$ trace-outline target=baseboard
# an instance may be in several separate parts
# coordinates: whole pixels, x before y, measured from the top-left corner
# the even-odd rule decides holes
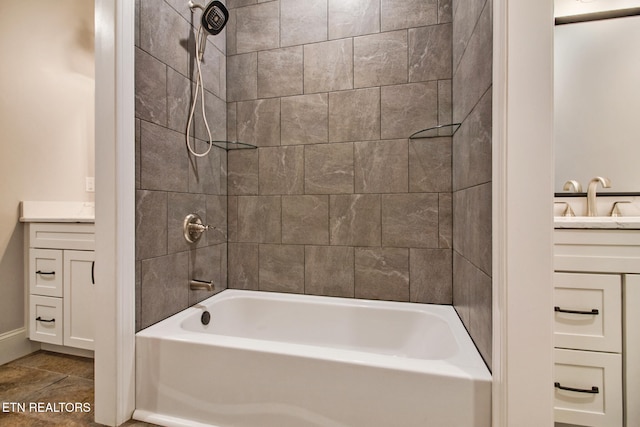
[[[71,355],[92,358],[94,358],[94,351],[90,350],[83,349],[65,346],[57,345],[46,343],[41,343],[41,350],[49,351]]]
[[[27,332],[25,328],[18,328],[20,329],[13,330],[0,335],[0,365],[7,363],[36,351],[40,348],[40,344],[30,341],[27,337]]]

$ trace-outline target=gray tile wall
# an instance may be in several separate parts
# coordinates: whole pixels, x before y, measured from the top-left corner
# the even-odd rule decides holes
[[[194,27],[199,21],[199,13],[192,15],[185,0],[136,0],[135,95],[136,141],[136,331],[149,326],[209,296],[211,292],[189,290],[188,279],[214,280],[219,289],[226,288],[227,263],[226,232],[227,225],[226,170],[226,152],[214,148],[207,158],[195,158],[187,152],[184,135],[191,100],[195,90]],[[216,37],[209,37],[202,67],[206,93],[206,113],[215,139],[225,139],[227,114],[225,32]],[[193,212],[200,214],[205,222],[217,227],[221,231],[210,231],[196,244],[188,244],[182,236],[182,222],[185,216]],[[206,130],[201,122],[199,102],[194,127],[199,152],[205,149]]]
[[[452,121],[452,6],[449,0],[274,0],[228,0],[232,19],[227,30],[227,130],[229,138],[257,145],[257,150],[228,153],[229,287],[347,297],[452,304],[452,279],[453,253],[452,139],[407,140],[414,131]]]
[[[454,122],[461,122],[462,126],[454,136],[452,149],[453,165],[452,177],[453,195],[453,303],[486,363],[491,366],[492,325],[491,232],[491,137],[492,114],[491,105],[492,71],[492,0],[455,0],[453,6],[453,116]]]

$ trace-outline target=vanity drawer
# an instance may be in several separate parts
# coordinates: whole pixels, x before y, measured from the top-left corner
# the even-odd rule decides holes
[[[29,286],[31,294],[55,297],[63,297],[63,250],[41,249],[29,249]]]
[[[35,295],[30,295],[30,302],[29,337],[31,340],[53,344],[63,345],[63,302],[62,298],[50,297]]]
[[[600,427],[622,427],[623,423],[622,384],[622,356],[617,354],[571,350],[554,349],[554,414],[556,422],[585,426]]]
[[[611,352],[622,352],[622,337],[621,276],[609,274],[554,273],[554,347]]]
[[[70,223],[66,224],[60,223],[31,223],[28,230],[30,247],[39,248],[64,249],[87,250],[95,250],[95,224],[88,224]]]

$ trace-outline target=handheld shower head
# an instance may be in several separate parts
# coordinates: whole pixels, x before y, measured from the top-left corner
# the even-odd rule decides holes
[[[224,29],[229,17],[229,13],[225,6],[220,1],[214,0],[212,1],[205,7],[190,0],[187,5],[192,9],[198,8],[202,10],[201,22],[196,41],[200,58],[204,55],[204,51],[206,47],[206,35],[217,35]],[[202,31],[203,35],[199,35]]]
[[[229,13],[225,6],[220,1],[214,0],[209,3],[204,9],[201,19],[201,25],[204,30],[211,35],[216,35],[220,33],[228,21]]]

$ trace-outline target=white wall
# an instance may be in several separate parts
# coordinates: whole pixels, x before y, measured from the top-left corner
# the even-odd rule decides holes
[[[611,179],[612,185],[608,191],[640,192],[640,170],[636,164],[640,154],[640,130],[637,123],[640,104],[640,16],[629,17],[555,26],[555,112],[556,176],[554,190],[560,192],[565,181],[575,179],[581,182],[584,190],[590,179],[596,176],[604,176]]]
[[[18,222],[19,200],[64,200],[93,201],[93,194],[85,192],[85,177],[94,176],[94,2],[85,0],[28,1],[0,1],[0,54],[2,58],[0,74],[0,334],[23,326],[24,315],[22,226]]]

